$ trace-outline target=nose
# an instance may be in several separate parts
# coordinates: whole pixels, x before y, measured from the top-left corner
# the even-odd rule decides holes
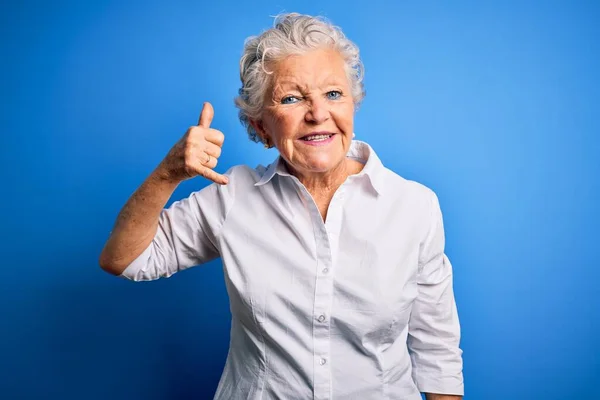
[[[326,121],[330,118],[330,113],[328,105],[325,99],[318,98],[312,100],[308,109],[305,115],[305,120],[314,124],[320,124]]]

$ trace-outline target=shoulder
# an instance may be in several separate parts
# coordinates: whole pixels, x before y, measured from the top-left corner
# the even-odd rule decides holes
[[[228,201],[233,200],[235,197],[242,196],[250,191],[255,190],[256,184],[262,179],[265,174],[269,174],[267,170],[275,163],[273,163],[266,166],[260,165],[254,168],[247,165],[236,165],[229,168],[223,175],[228,177],[228,183],[224,185],[215,183],[211,183],[204,187],[191,193],[191,197],[206,197],[208,198],[216,196]]]
[[[381,172],[384,178],[383,180],[386,194],[395,199],[399,199],[412,200],[422,204],[429,204],[436,195],[433,189],[418,181],[406,178],[391,170],[384,166]]]
[[[435,226],[441,216],[441,211],[438,196],[432,188],[418,181],[405,178],[394,172],[386,168],[385,170],[386,177],[385,182],[386,196],[381,196],[389,198],[386,202],[391,213],[395,214],[402,215],[406,218],[405,222],[410,220],[416,222],[415,231],[418,237],[424,237],[429,231],[431,226]]]
[[[190,204],[194,210],[211,210],[211,213],[205,213],[205,215],[210,215],[223,221],[238,199],[244,199],[249,192],[260,178],[260,174],[255,170],[245,165],[237,165],[228,169],[223,175],[228,177],[228,183],[223,185],[212,182],[198,190],[191,192],[188,198],[179,201],[184,205]]]
[[[237,165],[228,169],[223,175],[228,177],[228,183],[224,185],[214,183],[210,183],[198,190],[191,192],[190,197],[197,198],[209,198],[217,196],[229,198],[235,195],[239,190],[253,185],[257,181],[256,174],[252,168],[244,165]]]
[[[213,184],[216,188],[216,190],[225,195],[233,197],[243,195],[248,192],[255,190],[256,185],[265,174],[270,165],[266,166],[260,165],[254,168],[247,165],[235,165],[228,169],[224,174],[229,180],[228,184],[224,185]]]
[[[240,185],[255,184],[259,180],[261,175],[259,169],[260,166],[256,168],[252,168],[246,165],[237,165],[228,169],[224,174],[224,175],[228,177],[231,183],[235,185]]]
[[[368,157],[365,170],[371,179],[376,190],[395,203],[399,201],[409,202],[413,201],[422,204],[428,203],[434,193],[432,189],[420,182],[406,178],[387,167],[382,161],[371,146],[367,142],[354,141],[354,152]]]

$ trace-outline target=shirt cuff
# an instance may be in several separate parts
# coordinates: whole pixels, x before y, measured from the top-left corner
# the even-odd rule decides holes
[[[464,385],[462,373],[456,376],[448,376],[436,377],[431,373],[419,372],[413,370],[413,378],[418,388],[421,393],[429,393],[464,396]]]
[[[119,276],[119,277],[130,280],[135,281],[140,281],[149,280],[143,273],[147,267],[148,261],[151,255],[152,247],[152,242],[136,259],[131,262]]]

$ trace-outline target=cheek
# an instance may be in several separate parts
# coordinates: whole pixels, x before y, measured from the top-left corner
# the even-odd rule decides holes
[[[341,105],[335,110],[334,115],[337,123],[340,128],[345,129],[352,129],[353,124],[354,112],[354,108],[353,103],[349,104],[345,104]]]
[[[289,112],[287,113],[276,114],[272,116],[272,130],[271,134],[280,140],[284,140],[290,137],[294,137],[298,128],[298,119],[296,118],[294,113]]]
[[[284,123],[282,116],[272,113],[265,118],[266,123],[265,126],[267,132],[266,133],[270,135],[273,139],[277,139],[280,135],[281,129]]]

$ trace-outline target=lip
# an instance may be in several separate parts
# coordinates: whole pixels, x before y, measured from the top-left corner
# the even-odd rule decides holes
[[[328,144],[332,142],[336,134],[331,132],[325,131],[320,131],[316,132],[312,132],[308,134],[302,136],[298,138],[299,141],[306,145],[313,146],[323,146]],[[315,135],[331,135],[328,139],[320,141],[306,141],[301,138],[303,138],[308,136],[312,136]]]

